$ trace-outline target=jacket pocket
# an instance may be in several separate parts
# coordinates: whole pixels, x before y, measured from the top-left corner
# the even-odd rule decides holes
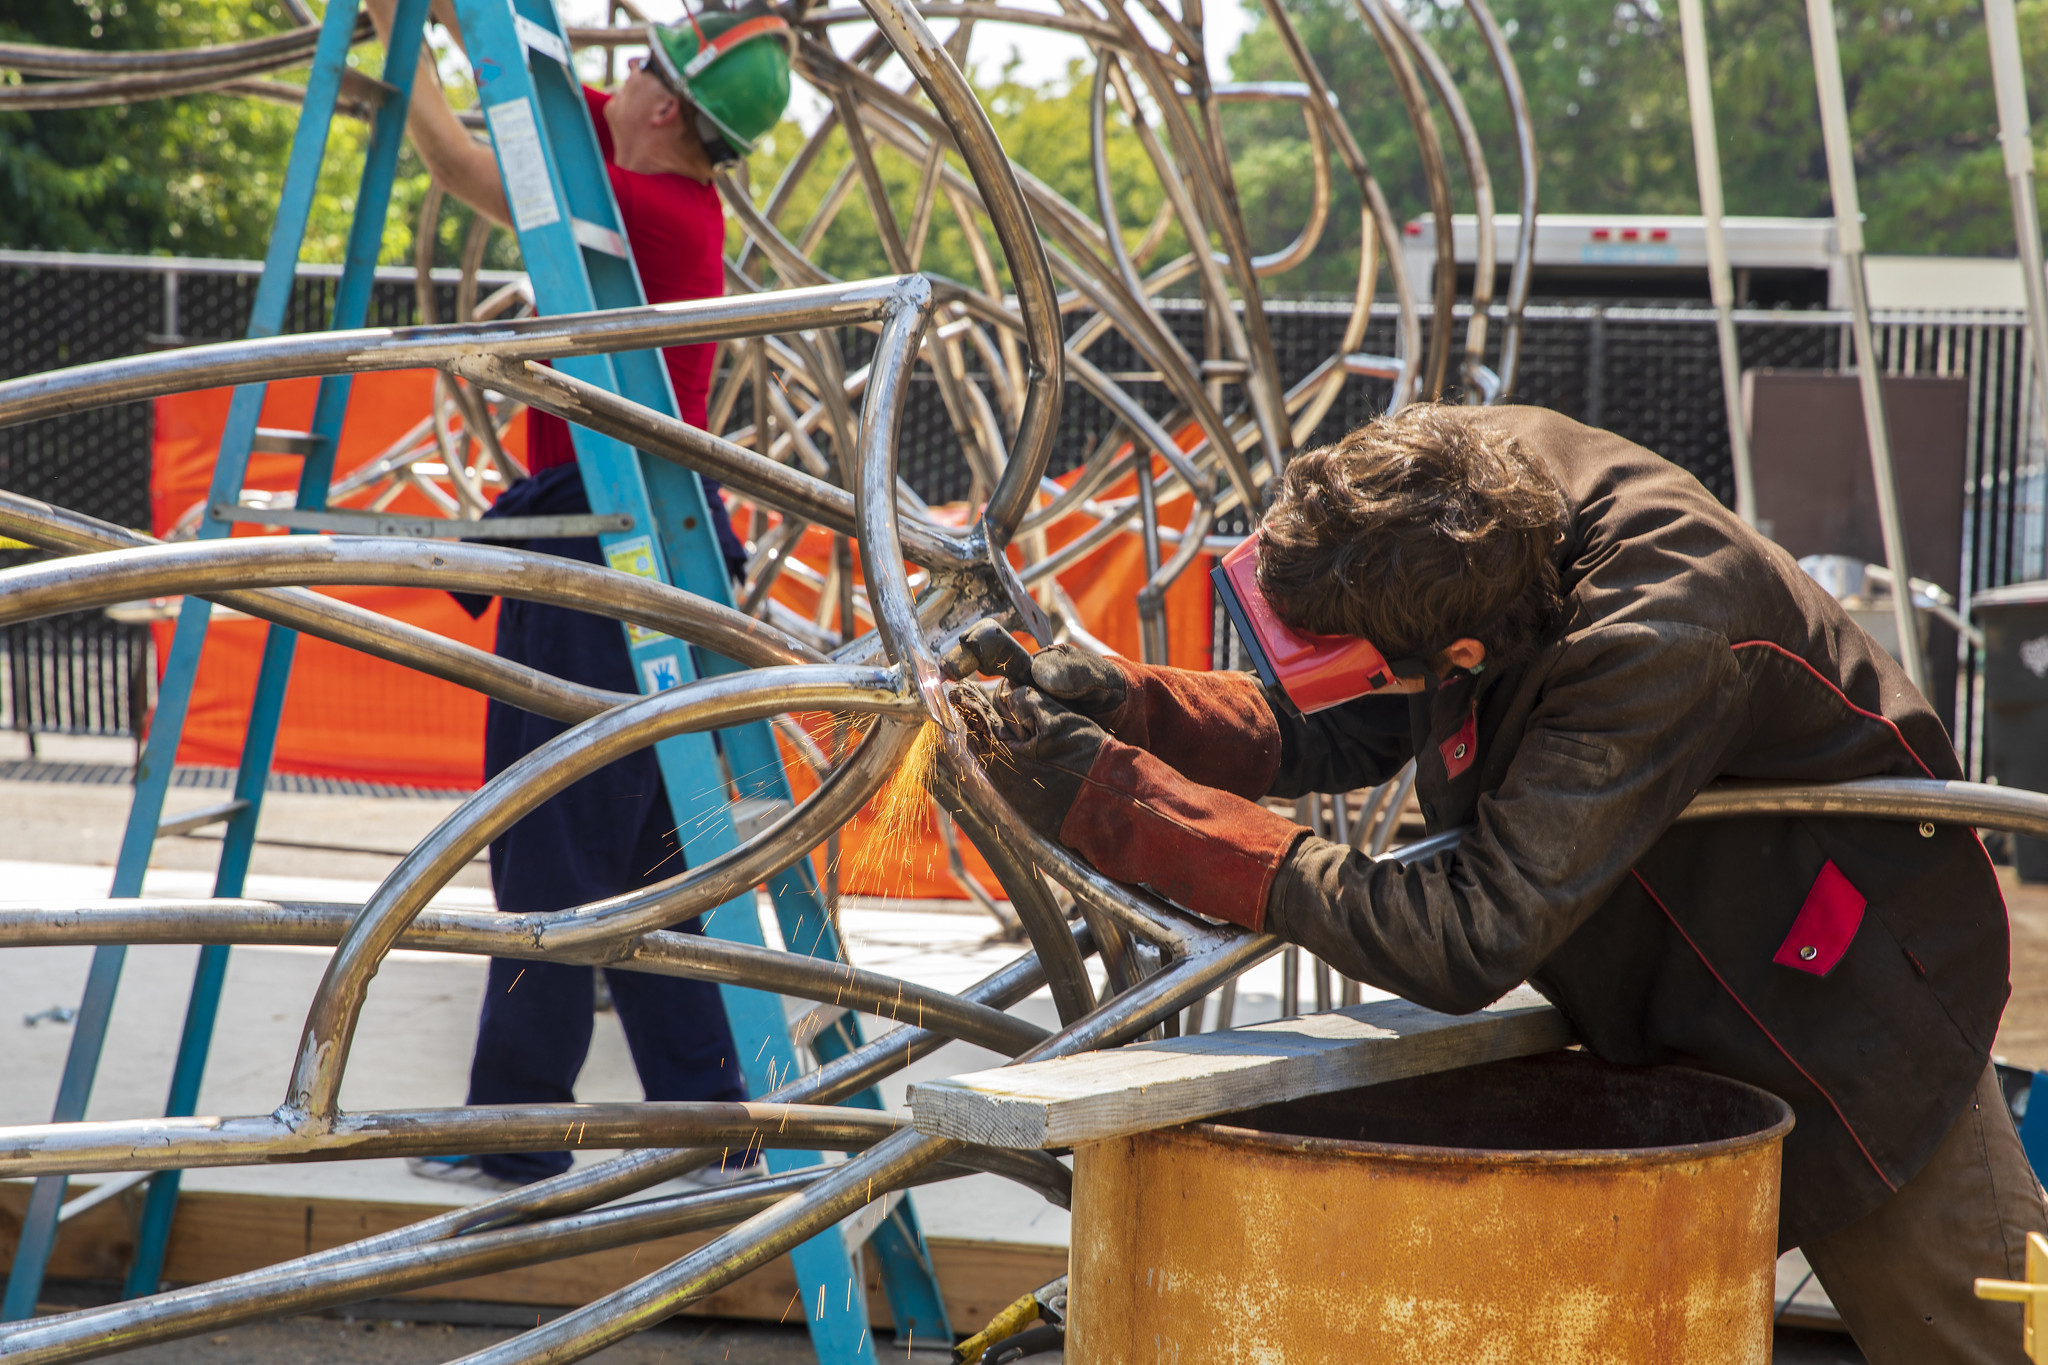
[[[1837,965],[1851,943],[1863,919],[1867,901],[1831,859],[1826,861],[1808,892],[1790,931],[1773,958],[1774,963],[1825,978]]]

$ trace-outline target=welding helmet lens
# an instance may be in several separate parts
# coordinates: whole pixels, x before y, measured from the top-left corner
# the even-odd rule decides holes
[[[1361,637],[1316,635],[1294,631],[1279,618],[1259,587],[1256,576],[1258,538],[1254,534],[1228,553],[1212,572],[1212,583],[1264,686],[1305,716],[1394,686],[1399,677],[1431,677],[1424,659],[1409,656],[1389,662],[1373,643]]]

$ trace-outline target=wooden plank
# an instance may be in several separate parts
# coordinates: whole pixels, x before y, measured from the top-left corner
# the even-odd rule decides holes
[[[235,1275],[443,1213],[444,1205],[205,1191],[182,1193],[167,1252],[166,1279],[177,1285]],[[546,1309],[576,1306],[613,1291],[708,1242],[716,1234],[704,1231],[411,1291],[404,1298],[521,1304]],[[927,1241],[949,1317],[971,1331],[1022,1295],[1067,1272],[1066,1247],[933,1238]],[[133,1222],[142,1194],[138,1188],[66,1222],[48,1269],[52,1280],[120,1282],[133,1251]],[[775,1321],[802,1314],[789,1261],[784,1256],[683,1310],[693,1315]],[[0,1181],[0,1277],[7,1271],[28,1199],[30,1183]],[[872,1257],[867,1268],[871,1322],[877,1331],[893,1326]],[[83,1193],[89,1184],[73,1181],[71,1193]]]
[[[1008,1149],[1066,1148],[1224,1114],[1249,1107],[1560,1048],[1573,1041],[1563,1016],[1526,985],[1473,1015],[1446,1016],[1402,1000],[1373,1002],[1315,1015],[974,1073],[912,1086],[908,1096],[919,1132]]]

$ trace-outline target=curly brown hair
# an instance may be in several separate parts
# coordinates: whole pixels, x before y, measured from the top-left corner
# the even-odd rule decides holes
[[[1553,554],[1565,531],[1567,508],[1557,480],[1514,439],[1466,408],[1419,404],[1385,416],[1291,462],[1260,528],[1259,584],[1279,615],[1298,631],[1369,638],[1389,658],[1434,656],[1456,639],[1471,637],[1486,645],[1490,664],[1509,664],[1524,656],[1555,618],[1560,604]]]

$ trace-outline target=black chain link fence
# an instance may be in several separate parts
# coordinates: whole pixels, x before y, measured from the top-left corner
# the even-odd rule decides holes
[[[246,333],[259,276],[225,263],[175,271],[138,262],[109,262],[106,266],[33,263],[18,257],[0,260],[0,380],[185,344],[234,339]],[[136,734],[153,701],[154,671],[148,627],[111,621],[99,612],[82,612],[9,626],[0,631],[0,728],[37,733]],[[152,409],[147,402],[116,405],[0,430],[0,488],[133,528],[148,528]],[[316,330],[331,316],[335,278],[311,273],[297,280],[288,307],[287,331]],[[419,318],[414,286],[410,279],[380,279],[373,293],[369,325],[408,325]],[[36,561],[44,552],[8,544],[0,550],[0,567]],[[436,284],[437,305],[444,319],[453,315],[455,286]]]
[[[1614,431],[1679,463],[1726,502],[1734,491],[1712,313],[1698,307],[1533,307],[1527,320],[1515,397]],[[159,263],[56,264],[0,259],[0,378],[175,345],[241,336],[254,298],[257,276],[224,263],[172,270]],[[2000,316],[1934,325],[1890,322],[1880,328],[1889,371],[1964,373],[1973,387],[1966,550],[1972,592],[2039,573],[2041,495],[2024,424],[2024,344],[2018,319]],[[146,630],[85,613],[9,627],[0,636],[0,728],[130,734],[146,710],[152,676]],[[0,487],[126,525],[147,526],[151,422],[150,405],[130,403],[0,431]],[[935,503],[966,499],[974,484],[937,384],[924,370],[912,381],[900,446],[901,472],[921,497]],[[1738,339],[1745,368],[1836,369],[1843,363],[1845,327],[1840,315],[1787,313],[1739,322]],[[1328,358],[1341,340],[1348,304],[1281,301],[1268,309],[1278,366],[1290,386]],[[1079,465],[1118,424],[1106,405],[1070,382],[1050,471],[1057,476]],[[1173,400],[1134,348],[1112,332],[1092,346],[1089,359],[1121,382],[1155,417],[1173,418]],[[1384,410],[1392,385],[1355,376],[1347,381],[1312,441],[1327,442]],[[406,325],[420,319],[410,276],[379,279],[370,310],[371,325]],[[330,275],[301,277],[291,298],[289,331],[325,325],[335,283]],[[1160,312],[1191,356],[1204,353],[1204,319],[1197,303],[1168,299]],[[1360,349],[1383,356],[1395,350],[1395,319],[1377,308]],[[873,340],[856,332],[843,341],[848,367],[864,363]],[[751,422],[751,393],[744,384],[728,426]],[[1489,331],[1488,362],[1497,364],[1503,328],[1498,317]],[[453,313],[453,284],[435,288],[441,318]],[[0,564],[27,562],[38,552],[6,548]],[[1218,531],[1247,529],[1241,514]],[[1947,339],[1921,343],[1930,327]]]

